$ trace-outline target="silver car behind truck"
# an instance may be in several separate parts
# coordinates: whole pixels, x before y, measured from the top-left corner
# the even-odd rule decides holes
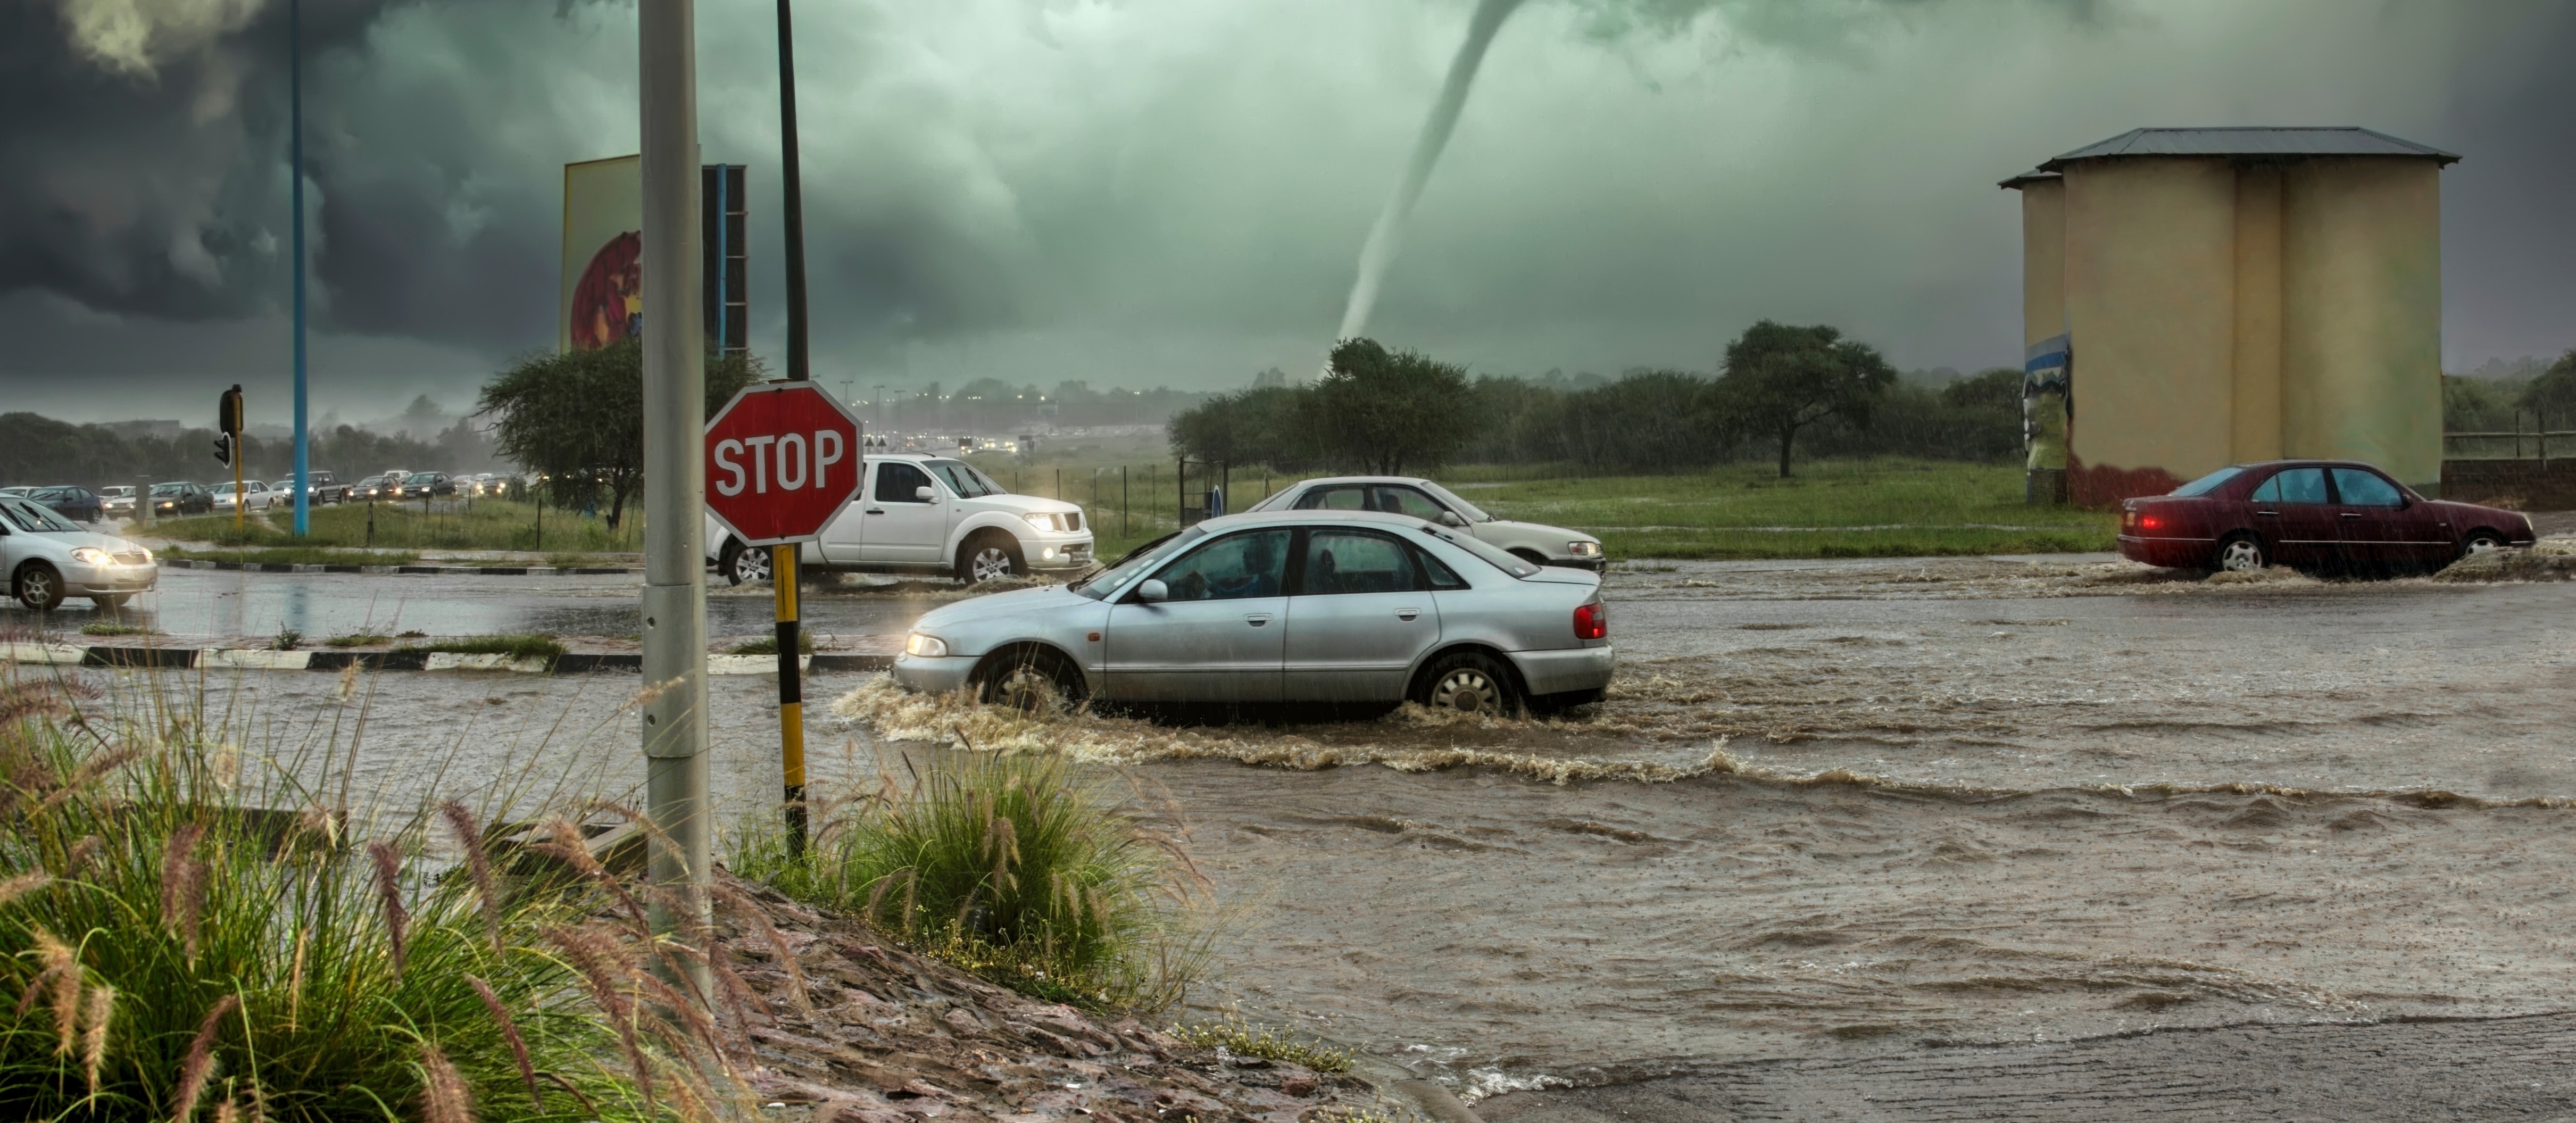
[[[1061,702],[1166,703],[1417,703],[1471,712],[1549,711],[1600,700],[1614,670],[1614,656],[1595,573],[1533,564],[1450,528],[1394,514],[1291,510],[1213,518],[1150,546],[1082,582],[981,597],[936,609],[916,623],[893,672],[900,684],[925,693],[973,688],[983,700],[1025,703],[1050,691]]]

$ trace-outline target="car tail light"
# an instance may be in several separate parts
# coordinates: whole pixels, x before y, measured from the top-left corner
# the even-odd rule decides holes
[[[1606,638],[1607,626],[1606,606],[1598,603],[1589,603],[1577,607],[1573,614],[1574,633],[1579,640],[1596,640]]]

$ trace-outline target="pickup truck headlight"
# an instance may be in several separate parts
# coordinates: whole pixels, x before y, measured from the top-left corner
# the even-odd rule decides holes
[[[80,547],[72,550],[69,555],[75,560],[89,565],[107,565],[112,563],[112,558],[106,551],[93,547]]]
[[[940,658],[947,656],[947,646],[941,638],[916,632],[908,635],[905,650],[908,655],[924,658]]]
[[[1034,528],[1043,532],[1053,532],[1061,529],[1058,516],[1050,513],[1041,513],[1033,512],[1023,515],[1024,519]]]
[[[1567,551],[1571,556],[1584,558],[1597,557],[1601,552],[1601,547],[1598,542],[1590,541],[1575,541],[1567,543]]]

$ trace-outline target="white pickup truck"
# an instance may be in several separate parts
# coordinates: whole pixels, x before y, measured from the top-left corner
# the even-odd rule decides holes
[[[1013,494],[963,460],[916,454],[865,455],[865,474],[859,494],[816,539],[799,546],[799,568],[847,572],[950,575],[966,583],[1033,574],[1072,575],[1093,563],[1093,534],[1080,507],[1068,502]],[[771,559],[767,549],[746,548],[711,514],[705,516],[705,539],[718,572],[733,584],[770,579]]]

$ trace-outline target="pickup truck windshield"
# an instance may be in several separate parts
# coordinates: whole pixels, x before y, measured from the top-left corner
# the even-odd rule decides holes
[[[924,466],[937,475],[961,498],[970,499],[1009,493],[1006,489],[970,465],[957,460],[935,459],[925,462]]]

